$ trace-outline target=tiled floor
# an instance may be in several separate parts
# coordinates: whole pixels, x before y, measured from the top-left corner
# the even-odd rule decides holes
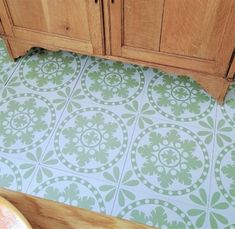
[[[213,228],[235,228],[235,85],[231,86],[224,107],[220,106],[193,81],[189,78],[171,76],[157,70],[64,52],[51,52],[35,49],[26,56],[14,63],[9,60],[2,42],[0,45],[0,186],[77,206],[162,228]]]

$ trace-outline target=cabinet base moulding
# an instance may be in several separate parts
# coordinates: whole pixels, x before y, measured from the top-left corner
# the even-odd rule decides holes
[[[136,64],[147,67],[156,68],[162,71],[163,71],[174,74],[180,75],[184,75],[190,77],[196,81],[203,89],[215,99],[216,99],[218,103],[222,105],[224,103],[224,99],[227,93],[229,87],[232,82],[229,81],[225,78],[218,76],[211,75],[207,73],[199,72],[194,71],[186,69],[164,65],[147,62],[121,57],[105,56],[105,58],[116,61],[119,61],[128,63],[132,64]]]
[[[188,75],[201,85],[203,89],[217,100],[219,104],[223,104],[224,98],[226,95],[228,88],[231,83],[226,78],[210,75],[206,73],[197,72],[186,69],[184,69],[168,66],[147,62],[127,58],[105,55],[93,55],[95,56],[115,61],[119,61],[132,64],[137,64],[143,66],[160,69],[160,70],[175,74],[182,75]],[[4,40],[10,56],[14,60],[19,57],[24,55],[33,47],[39,47],[47,49],[53,51],[64,50],[76,52],[76,50],[66,49],[61,48],[54,46],[42,44],[37,44],[29,42],[21,41],[13,39],[9,39],[5,38]],[[80,52],[78,53],[84,54],[88,54]]]

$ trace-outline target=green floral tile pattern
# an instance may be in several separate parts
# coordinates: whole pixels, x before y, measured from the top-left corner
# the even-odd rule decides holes
[[[184,76],[172,76],[165,73],[159,72],[158,70],[154,70],[155,75],[149,84],[147,93],[150,104],[162,115],[169,119],[177,121],[187,122],[191,122],[202,118],[208,115],[212,110],[214,106],[215,102],[206,92],[204,92],[196,82]]]
[[[222,150],[218,156],[215,163],[215,169],[214,167],[216,181],[219,188],[222,194],[227,200],[227,201],[235,207],[235,144],[231,144]]]
[[[85,97],[85,96],[81,94],[81,90],[79,89],[77,89],[70,98],[67,107],[67,112],[70,113],[77,109],[81,108],[80,101],[84,99]],[[60,97],[58,98],[53,100],[53,102],[56,106],[57,111],[58,110],[62,110],[64,108],[68,101],[69,95],[70,95],[72,91],[70,87],[68,87],[63,91],[58,91],[57,94]]]
[[[16,92],[16,88],[21,85],[19,84],[21,83],[17,82],[17,78],[15,76],[14,78],[10,78],[7,84],[7,85],[4,86],[2,90],[1,96],[3,97],[1,98],[5,98],[11,95],[14,95]],[[3,81],[7,82],[5,81],[7,81],[7,77],[9,76],[6,75],[2,75],[3,77]],[[1,72],[0,74],[1,76]]]
[[[1,69],[8,70],[12,69],[13,68],[15,64],[10,58],[7,52],[4,42],[3,43],[0,39],[0,63]]]
[[[23,60],[20,67],[19,71],[21,78],[21,80],[25,86],[33,90],[43,92],[54,91],[62,88],[69,84],[75,80],[80,70],[81,65],[80,58],[78,55],[66,52],[59,51],[57,52],[49,52],[45,50],[39,50],[32,52],[27,56]]]
[[[228,120],[231,126],[235,127],[235,84],[234,84],[230,86],[230,89],[226,97],[224,106],[221,108],[224,116],[226,120]]]
[[[11,76],[11,74],[14,70],[17,65],[17,63],[12,62],[9,56],[8,55],[6,48],[3,42],[2,43],[0,39],[0,42],[0,76],[0,92],[5,85]],[[6,92],[4,90],[3,96]]]
[[[209,203],[209,207],[210,209],[208,212],[206,209],[194,208],[196,209],[191,209],[188,211],[188,215],[192,217],[196,217],[196,222],[195,224],[197,228],[201,228],[204,225],[206,221],[206,217],[208,214],[210,224],[210,228],[222,228],[218,225],[220,224],[225,225],[229,222],[223,212],[222,214],[221,214],[216,211],[218,210],[222,210],[222,211],[228,208],[229,207],[228,203],[220,201],[222,195],[218,192],[212,193],[211,199],[209,202],[208,197],[206,191],[203,189],[199,189],[199,196],[197,193],[196,195],[192,194],[190,195],[190,199],[196,204],[201,207],[207,207]]]
[[[126,64],[119,62],[115,62],[100,60],[94,62],[87,68],[82,77],[82,88],[89,98],[98,103],[106,105],[117,105],[126,103],[131,100],[135,99],[143,90],[145,80],[143,72],[140,67],[135,66]]]
[[[36,179],[37,184],[38,183],[40,183],[46,178],[50,178],[53,176],[53,172],[51,170],[50,166],[52,166],[58,163],[58,160],[54,158],[53,157],[54,152],[52,151],[50,151],[44,154],[42,148],[37,148],[35,153],[34,151],[26,153],[27,159],[28,161],[21,164],[20,167],[21,170],[24,178],[27,178],[34,174]]]
[[[2,96],[3,98],[7,96],[6,95],[7,92],[8,91],[4,90],[4,87],[6,83],[10,77],[9,73],[7,71],[0,69],[0,77],[1,75],[0,82],[0,90],[2,89],[5,91],[3,93],[2,91]]]
[[[206,178],[209,170],[209,158],[208,153],[204,145],[198,137],[192,132],[190,130],[183,127],[172,124],[167,124],[163,123],[161,124],[152,126],[141,132],[134,142],[131,154],[131,158],[132,166],[136,174],[139,178],[148,188],[165,195],[180,195],[191,192],[200,186]]]
[[[106,193],[105,197],[105,201],[110,201],[116,193],[117,191],[117,197],[119,205],[123,207],[125,204],[126,200],[135,200],[136,197],[134,193],[128,190],[129,187],[134,187],[138,185],[139,181],[138,180],[133,178],[133,172],[130,170],[123,174],[120,184],[119,182],[121,177],[121,173],[119,168],[118,167],[114,167],[112,173],[104,172],[103,177],[109,182],[113,184],[107,184],[100,186],[100,190]],[[118,182],[120,187],[118,190]]]
[[[228,229],[235,228],[235,106],[235,84],[231,85],[224,106],[220,106],[193,80],[184,76],[177,77],[163,72],[134,65],[117,62],[61,51],[53,52],[35,48],[14,63],[9,58],[2,41],[0,41],[0,186],[22,192],[115,216],[156,227],[175,229],[193,228],[208,229]]]
[[[192,229],[194,227],[187,215],[178,208],[172,204],[168,202],[156,199],[142,199],[144,200],[139,200],[129,205],[122,210],[118,215],[118,217],[124,217],[132,220],[136,222],[145,224],[161,228],[183,229],[188,228]]]
[[[22,190],[23,180],[22,182],[22,177],[19,170],[15,164],[11,161],[4,157],[1,157],[0,155],[0,187],[3,187],[8,189],[12,189],[17,191],[21,191]]]
[[[92,107],[76,111],[63,120],[56,132],[56,135],[54,143],[56,152],[61,162],[69,168],[78,172],[89,173],[102,171],[112,166],[120,160],[126,151],[128,139],[127,131],[125,125],[119,117],[113,113],[105,109]]]
[[[91,184],[85,180],[74,176],[60,176],[46,181],[36,188],[31,194],[36,195],[52,200],[65,203],[71,205],[89,209],[92,210],[96,210],[104,213],[106,212],[104,203],[102,197],[95,187]]]
[[[45,98],[41,96],[34,94],[24,93],[26,94],[18,94],[8,98],[0,102],[0,130],[1,128],[0,137],[0,144],[1,142],[0,150],[11,153],[21,152],[32,149],[47,139],[53,128],[55,124],[55,111],[53,105]]]
[[[147,103],[144,104],[141,109],[139,113],[139,109],[140,105],[135,99],[131,104],[127,104],[124,106],[127,112],[122,115],[122,118],[126,120],[128,126],[131,126],[134,122],[136,119],[137,116],[138,118],[138,124],[139,128],[143,129],[146,125],[150,125],[154,123],[153,122],[151,118],[155,113],[156,112],[152,109],[151,108],[149,104]]]
[[[205,144],[211,144],[214,138],[216,139],[216,142],[219,147],[223,147],[226,143],[230,143],[232,142],[232,138],[230,137],[233,130],[233,129],[230,125],[226,123],[225,119],[221,119],[216,121],[211,118],[213,117],[208,116],[206,120],[200,121],[199,120],[199,124],[203,129],[198,132],[198,135],[203,137],[204,139]]]

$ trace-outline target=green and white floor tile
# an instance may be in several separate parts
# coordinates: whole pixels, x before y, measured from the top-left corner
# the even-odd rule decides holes
[[[51,52],[40,49],[33,49],[25,56],[12,63],[9,59],[2,42],[0,44],[0,186],[92,210],[162,228],[220,228],[224,229],[235,228],[235,83],[230,89],[223,107],[220,106],[191,79],[184,77],[178,77],[148,68],[65,52]]]
[[[16,67],[19,63],[19,60],[15,62],[12,62],[12,61],[5,50],[5,47],[2,41],[0,39],[0,67],[1,65],[0,72],[0,89],[2,94],[1,95],[1,99],[5,97],[6,97],[8,91],[5,87],[5,91],[4,88],[4,87],[7,82],[16,68]],[[10,83],[15,85],[13,86],[16,86],[17,85],[12,82]]]
[[[112,210],[112,206],[114,203],[114,198],[111,198],[109,202],[105,201],[103,197],[103,193],[98,188],[107,185],[105,182],[90,178],[72,174],[68,172],[44,166],[38,166],[37,171],[34,178],[28,188],[27,192],[33,195],[71,205],[89,209],[93,211],[99,212],[110,215]],[[46,171],[52,175],[44,177],[42,181],[38,180],[40,173],[44,175]]]

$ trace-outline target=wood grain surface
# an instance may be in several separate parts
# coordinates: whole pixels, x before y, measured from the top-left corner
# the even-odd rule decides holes
[[[40,0],[36,1],[26,0],[0,0],[0,15],[3,19],[3,24],[8,30],[7,34],[19,38],[39,43],[46,43],[52,45],[56,44],[62,48],[72,48],[86,52],[90,54],[103,54],[103,27],[102,8],[101,1],[79,0]]]
[[[124,220],[112,217],[107,216],[97,213],[92,212],[87,210],[74,207],[43,199],[35,197],[21,193],[11,191],[4,189],[0,189],[0,195],[6,199],[14,205],[27,219],[30,223],[34,229],[151,229],[152,227],[137,224]]]
[[[127,46],[146,49],[155,51],[159,51],[161,28],[164,0],[147,0],[149,1],[143,0],[129,0],[127,1],[123,1],[123,18],[122,16],[123,24],[123,44],[121,45]]]
[[[1,18],[0,20],[0,34],[4,34],[4,30],[1,22]]]
[[[161,43],[161,51],[165,52],[211,60],[216,59],[218,48],[220,47],[229,14],[230,8],[234,1],[228,0],[165,0],[164,13]]]

